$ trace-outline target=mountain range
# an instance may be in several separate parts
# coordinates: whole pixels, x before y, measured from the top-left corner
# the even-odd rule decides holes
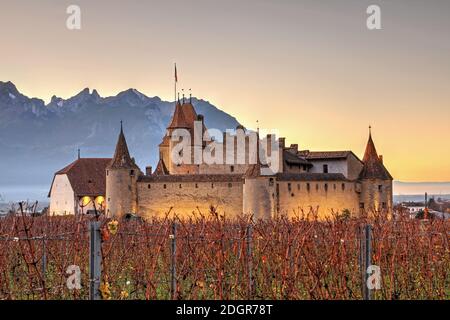
[[[112,157],[122,120],[130,152],[143,171],[146,165],[155,165],[158,155],[158,145],[161,141],[174,109],[174,102],[164,101],[157,97],[149,97],[135,89],[129,89],[121,92],[115,96],[101,97],[97,91],[86,88],[71,98],[65,99],[54,95],[48,104],[37,98],[30,98],[20,92],[13,82],[0,82],[0,185],[49,185],[54,173],[76,159],[77,149],[81,149],[81,157]],[[197,112],[205,117],[206,127],[223,130],[236,127],[239,123],[236,119],[208,102],[197,98],[192,98],[192,102]]]

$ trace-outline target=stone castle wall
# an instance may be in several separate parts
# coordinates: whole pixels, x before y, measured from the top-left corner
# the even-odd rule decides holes
[[[233,179],[217,181],[212,180],[203,182],[200,178],[193,181],[184,181],[180,177],[180,181],[172,181],[173,175],[165,179],[165,182],[163,177],[158,181],[147,180],[138,182],[137,186],[138,198],[138,213],[145,218],[160,217],[164,217],[166,213],[176,214],[180,217],[186,217],[191,216],[193,212],[209,215],[211,205],[216,208],[218,213],[223,214],[231,218],[242,214],[243,192],[243,185],[241,180]]]
[[[277,181],[278,184],[279,214],[290,217],[301,216],[302,212],[306,215],[311,209],[318,210],[318,215],[319,219],[323,219],[327,217],[331,217],[333,211],[340,213],[347,208],[352,213],[359,213],[359,194],[355,190],[355,183],[351,182],[335,181]]]
[[[128,213],[137,213],[137,208],[136,180],[138,174],[137,170],[123,169],[107,169],[106,184],[106,215],[109,217],[119,217]]]
[[[223,181],[183,181],[182,177],[167,176],[156,179],[147,176],[137,183],[138,203],[138,213],[145,218],[164,217],[166,213],[176,214],[180,217],[188,217],[194,213],[208,214],[211,206],[216,207],[218,212],[231,218],[246,214],[253,214],[256,219],[260,218],[265,219],[279,215],[286,215],[290,217],[300,216],[309,212],[311,207],[318,212],[319,220],[331,216],[333,211],[339,213],[346,209],[355,214],[359,212],[360,195],[356,190],[356,183],[347,181],[278,181],[274,178],[264,177],[243,180]],[[176,181],[177,177],[181,181]]]
[[[256,178],[246,179],[243,188],[244,193],[243,212],[246,214],[251,214],[256,219],[268,219],[275,216],[276,212],[276,208],[275,187],[274,178],[262,177],[258,177]]]
[[[361,197],[360,202],[364,204],[364,210],[368,211],[379,210],[391,210],[393,206],[393,201],[392,196],[393,192],[392,185],[392,181],[381,180],[377,179],[370,179],[366,180],[362,180],[361,185]]]

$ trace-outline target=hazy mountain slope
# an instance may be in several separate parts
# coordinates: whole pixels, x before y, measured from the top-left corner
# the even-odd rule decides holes
[[[146,165],[154,165],[158,155],[157,147],[161,140],[174,108],[173,102],[166,102],[157,97],[148,97],[134,89],[130,89],[111,97],[101,97],[96,90],[85,89],[73,97],[66,100],[53,96],[50,103],[46,105],[43,100],[27,97],[21,94],[12,82],[0,82],[0,185],[9,184],[50,184],[53,173],[75,159],[78,147],[84,157],[112,157],[121,120],[123,120],[124,128],[130,151],[143,170]],[[204,115],[207,127],[220,129],[235,128],[238,124],[236,119],[207,102],[193,98],[193,103],[198,113]]]

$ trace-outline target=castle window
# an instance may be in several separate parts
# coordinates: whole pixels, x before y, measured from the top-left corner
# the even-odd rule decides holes
[[[228,187],[231,188],[232,187],[232,183],[228,183]]]
[[[165,190],[167,188],[166,184],[164,184],[163,187]]]
[[[233,172],[234,172],[234,167],[232,164],[230,167],[230,171]]]
[[[271,178],[269,180],[269,186],[273,186],[274,182],[274,180],[275,179]]]
[[[180,183],[179,186],[180,190],[182,187],[182,185]]]
[[[324,188],[327,193],[328,189],[328,184],[325,184],[324,187]]]
[[[196,182],[195,187],[196,188],[198,188],[198,184]]]
[[[382,208],[385,209],[387,208],[387,206],[386,202],[382,202]]]
[[[336,190],[337,186],[336,188],[336,184],[333,185],[334,190]]]
[[[310,191],[310,183],[307,183],[306,187],[308,192]]]
[[[151,189],[151,184],[148,184],[148,189]]]
[[[345,183],[344,184],[343,182],[341,186],[343,192],[345,189]]]
[[[378,185],[378,191],[381,192],[382,192],[382,185]]]
[[[359,204],[359,208],[362,209],[364,209],[365,205],[364,206],[364,202],[362,202]]]
[[[108,177],[109,174],[109,170],[106,170],[106,174]]]
[[[294,193],[291,193],[291,197],[294,197]]]
[[[130,175],[133,176],[134,176],[135,171],[134,170],[130,170]]]
[[[323,173],[328,173],[328,166],[329,165],[325,164],[323,166]]]
[[[288,183],[288,190],[291,191],[291,183]]]
[[[211,183],[211,188],[214,188],[214,183]]]
[[[319,189],[319,184],[316,184],[316,191],[320,190]]]
[[[300,184],[297,184],[297,189],[300,190]]]

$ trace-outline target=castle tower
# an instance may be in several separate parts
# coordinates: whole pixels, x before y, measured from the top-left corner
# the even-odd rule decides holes
[[[194,162],[194,148],[203,148],[203,143],[202,138],[206,130],[206,128],[203,122],[203,116],[197,114],[191,102],[183,100],[182,104],[178,100],[172,118],[162,142],[159,146],[160,152],[160,158],[170,174],[193,174],[198,173],[198,166]],[[180,141],[172,141],[173,132],[179,129],[187,130],[190,134],[191,142],[190,140],[191,150],[191,164],[185,164],[177,165],[172,158],[172,150]],[[194,134],[195,121],[199,121],[202,122],[202,132],[201,130],[202,137],[199,138],[201,144],[197,146],[193,145],[195,141]]]
[[[128,213],[136,213],[137,209],[137,178],[141,173],[138,167],[130,156],[123,130],[121,122],[121,128],[116,147],[114,156],[111,162],[106,169],[106,197],[107,201],[106,206],[106,216],[111,217],[118,218]]]
[[[243,214],[252,214],[254,219],[269,219],[276,216],[276,194],[275,190],[276,182],[275,176],[265,176],[261,175],[261,164],[255,164],[250,166],[244,176],[243,195]]]
[[[369,127],[369,139],[366,148],[363,160],[364,165],[359,178],[361,182],[360,208],[369,213],[372,211],[385,210],[389,213],[391,212],[393,205],[393,198],[392,177],[384,165],[382,155],[378,156]]]

